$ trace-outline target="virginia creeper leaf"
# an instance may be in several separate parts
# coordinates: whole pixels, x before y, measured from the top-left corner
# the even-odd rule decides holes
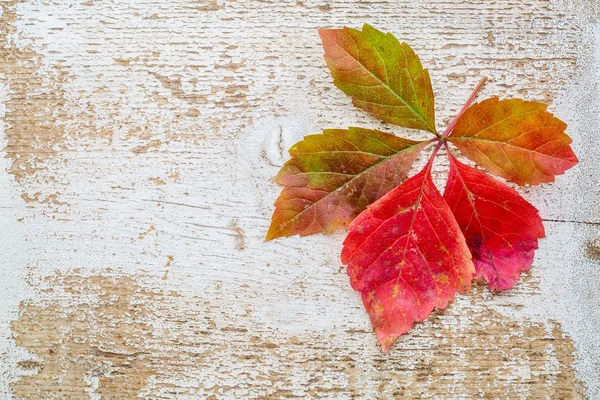
[[[361,293],[364,305],[370,316],[371,322],[383,350],[387,352],[398,337],[408,331],[415,322],[424,320],[435,308],[445,308],[457,292],[465,292],[469,290],[474,271],[471,255],[461,231],[450,209],[432,181],[430,173],[431,161],[426,168],[391,191],[370,206],[351,223],[348,236],[344,242],[341,258],[345,265],[353,288]]]
[[[430,142],[419,142],[400,138],[380,131],[352,127],[347,130],[324,130],[323,134],[309,135],[290,149],[291,159],[282,168],[274,180],[285,186],[280,196],[275,203],[276,207],[266,239],[270,240],[282,236],[290,236],[298,234],[304,236],[320,232],[332,233],[339,225],[348,224],[367,206],[406,179],[408,171],[421,150]]]
[[[483,278],[488,282],[491,290],[509,290],[520,277],[520,272],[530,268],[534,254],[534,250],[538,248],[538,238],[544,237],[544,229],[537,209],[530,204],[514,190],[482,172],[461,163],[448,152],[450,160],[450,170],[444,194],[444,198],[452,211],[465,237],[473,258],[476,272],[475,279]]]
[[[531,265],[538,241],[545,233],[538,211],[511,188],[480,171],[461,163],[448,151],[450,170],[444,196],[439,193],[431,178],[431,169],[437,150],[451,142],[470,159],[493,173],[522,185],[549,182],[579,162],[570,147],[571,139],[565,132],[566,124],[547,111],[545,104],[514,99],[501,101],[496,97],[471,105],[485,82],[484,77],[441,135],[435,130],[434,101],[429,74],[411,48],[394,37],[365,24],[361,30],[348,28],[319,30],[325,51],[325,59],[334,79],[334,84],[353,99],[353,104],[383,120],[400,126],[432,132],[437,137],[429,141],[417,142],[369,129],[325,130],[322,134],[308,136],[289,150],[292,156],[275,178],[284,188],[277,201],[267,239],[298,234],[303,236],[319,232],[330,233],[341,225],[350,224],[341,255],[353,288],[360,293],[378,340],[385,352],[418,321],[422,321],[436,308],[445,308],[458,292],[468,292],[473,278],[484,278],[492,291],[509,289]],[[407,173],[420,151],[434,140],[437,145],[425,169],[405,181]]]
[[[493,97],[471,106],[458,120],[448,139],[464,154],[479,165],[498,175],[521,185],[554,181],[554,176],[562,173],[577,164],[578,160],[569,145],[572,141],[570,137],[564,133],[567,125],[547,111],[544,103],[524,101],[519,99],[503,100]]]
[[[353,98],[354,105],[387,122],[409,128],[425,130],[436,133],[434,117],[434,98],[428,71],[423,68],[418,57],[406,43],[401,43],[390,33],[386,34],[365,23],[362,31],[346,27],[342,29],[319,29],[325,52],[325,58],[334,79],[334,84],[345,93]]]

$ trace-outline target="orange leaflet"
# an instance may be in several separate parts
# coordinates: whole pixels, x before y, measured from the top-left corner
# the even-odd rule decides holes
[[[325,52],[325,59],[334,79],[334,84],[345,93],[353,98],[354,105],[385,121],[404,127],[429,131],[436,134],[434,112],[434,98],[428,71],[423,68],[418,57],[406,43],[401,43],[390,33],[386,34],[365,23],[362,31],[346,27],[342,29],[319,29]]]
[[[358,128],[350,128],[346,130],[326,130],[321,134],[308,136],[291,148],[290,153],[293,158],[285,164],[275,179],[279,183],[285,186],[275,204],[276,208],[267,236],[267,241],[282,236],[300,235],[304,236],[320,232],[332,233],[340,225],[347,224],[371,203],[378,199],[405,179],[408,171],[421,150],[430,142],[419,142],[400,138],[380,131]]]
[[[515,190],[477,170],[461,163],[448,152],[450,160],[450,171],[444,194],[444,198],[455,216],[472,254],[476,272],[475,278],[484,278],[492,290],[509,290],[520,277],[520,272],[530,268],[534,254],[534,250],[538,248],[538,238],[544,237],[544,229],[537,209],[520,196]]]
[[[408,331],[416,321],[422,321],[436,308],[445,308],[457,292],[468,292],[474,271],[470,252],[450,209],[434,185],[430,175],[431,160],[426,168],[391,191],[369,207],[352,222],[340,257],[347,268],[353,288],[361,293],[364,305],[370,316],[371,322],[383,350],[387,352],[399,336]]]
[[[499,101],[497,96],[472,105],[458,120],[448,139],[464,154],[479,165],[498,175],[521,185],[554,181],[554,176],[562,173],[577,164],[578,160],[570,147],[571,138],[565,134],[566,124],[546,111],[546,104],[515,99]]]

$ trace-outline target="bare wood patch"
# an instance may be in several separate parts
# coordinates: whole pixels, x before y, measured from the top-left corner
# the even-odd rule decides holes
[[[389,355],[383,355],[373,344],[372,331],[350,328],[333,334],[313,332],[292,336],[270,332],[253,323],[252,318],[213,306],[213,298],[186,298],[174,293],[145,287],[158,287],[156,279],[143,275],[134,276],[107,270],[100,275],[84,276],[77,273],[50,277],[41,287],[46,287],[46,299],[35,302],[23,302],[12,328],[18,345],[33,353],[37,358],[20,364],[33,375],[23,377],[11,386],[19,398],[82,398],[94,392],[105,398],[171,398],[179,396],[247,397],[252,398],[362,396],[369,393],[386,398],[446,397],[491,398],[582,398],[582,387],[573,373],[573,345],[557,322],[541,323],[528,320],[515,321],[480,306],[483,289],[476,287],[468,310],[455,307],[439,312],[419,329],[402,339]]]
[[[41,361],[32,361],[37,373],[33,376],[23,378],[14,384],[13,389],[19,398],[86,398],[92,392],[111,398],[134,398],[147,383],[149,377],[156,372],[149,360],[149,353],[145,345],[152,335],[152,327],[143,320],[149,313],[144,303],[136,304],[136,299],[150,300],[154,295],[140,288],[130,276],[104,277],[58,276],[55,281],[65,292],[62,300],[72,300],[71,305],[46,303],[23,305],[28,310],[12,325],[17,337],[17,344],[31,350]]]
[[[573,344],[558,323],[513,319],[488,310],[481,287],[474,290],[466,307],[452,306],[406,336],[388,357],[378,352],[372,332],[361,322],[349,319],[329,330],[286,334],[272,315],[257,320],[252,309],[272,302],[292,303],[303,296],[315,295],[304,280],[295,287],[282,287],[274,298],[257,297],[272,280],[242,282],[229,297],[193,289],[197,296],[186,296],[160,289],[178,278],[178,267],[192,256],[234,265],[243,257],[250,271],[260,263],[253,230],[268,205],[256,211],[245,193],[225,202],[214,193],[188,183],[192,175],[200,182],[229,182],[238,167],[230,161],[231,169],[210,159],[222,148],[233,148],[245,128],[255,120],[286,115],[306,122],[310,132],[349,124],[369,126],[411,136],[352,108],[350,100],[332,86],[315,28],[342,24],[359,27],[369,14],[371,23],[413,45],[432,72],[439,123],[448,122],[481,74],[493,78],[484,95],[519,96],[549,102],[569,84],[582,49],[582,30],[570,9],[546,0],[493,2],[403,1],[398,2],[328,1],[290,3],[255,1],[175,1],[157,10],[157,2],[115,3],[113,9],[92,1],[80,4],[88,9],[67,16],[69,26],[83,42],[53,50],[59,65],[44,65],[44,56],[13,42],[18,17],[24,26],[36,25],[40,30],[23,42],[49,37],[35,14],[17,16],[15,7],[28,1],[4,1],[0,32],[0,75],[10,92],[5,120],[11,171],[31,208],[43,201],[60,206],[60,196],[39,189],[41,176],[95,193],[86,206],[75,202],[66,212],[71,219],[79,217],[80,205],[101,232],[118,238],[122,220],[110,220],[97,210],[107,198],[115,197],[124,205],[123,218],[153,219],[154,210],[124,206],[139,201],[139,196],[122,195],[123,188],[136,195],[155,177],[158,189],[146,201],[187,207],[187,216],[202,217],[212,206],[201,201],[225,203],[218,215],[225,221],[219,226],[210,221],[194,227],[208,237],[223,230],[232,236],[232,245],[219,251],[199,245],[193,250],[159,236],[151,221],[133,231],[132,255],[144,245],[166,248],[151,275],[132,275],[105,270],[89,274],[78,272],[53,276],[33,287],[43,295],[21,303],[18,319],[11,326],[18,345],[37,356],[17,364],[29,374],[13,384],[14,393],[21,398],[87,398],[92,392],[105,398],[252,397],[442,397],[579,398],[581,387],[573,372]],[[95,257],[97,235],[73,235],[75,224],[47,224],[38,219],[32,227],[43,235],[69,238],[63,243]],[[168,173],[135,169],[159,150],[176,163]],[[100,148],[105,159],[122,161],[114,182],[106,180],[106,166],[87,156]],[[61,168],[66,156],[77,152],[74,163],[86,161],[93,179],[79,181],[78,169]],[[70,254],[58,250],[50,254],[40,253],[49,268],[64,266]],[[101,70],[75,67],[91,62],[87,55],[109,56]],[[575,0],[580,10],[598,10],[596,1]],[[180,191],[199,194],[194,205],[173,188],[190,185]],[[144,21],[134,28],[114,23],[126,20]],[[169,155],[176,141],[191,146]],[[201,264],[194,274],[203,277],[212,270]],[[314,266],[293,265],[309,277]],[[125,48],[122,38],[131,36],[134,46]],[[35,6],[47,12],[49,2],[37,2]],[[97,25],[87,18],[103,14]],[[186,153],[203,162],[189,162]],[[250,299],[240,310],[239,299]],[[314,264],[328,261],[316,255]],[[191,290],[184,281],[177,288]],[[167,17],[179,24],[164,24]],[[65,115],[77,109],[83,114]],[[50,4],[60,10],[60,1]]]
[[[10,37],[16,33],[15,23],[17,19],[15,7],[21,1],[9,1],[1,3],[2,11],[0,22],[0,74],[5,75],[5,81],[11,94],[6,103],[6,116],[5,114],[7,146],[4,150],[12,162],[9,172],[20,182],[32,177],[39,171],[45,168],[44,163],[53,158],[65,147],[64,130],[56,123],[57,119],[67,119],[65,93],[62,86],[66,79],[66,73],[59,69],[45,74],[38,71],[38,66],[42,61],[42,57],[29,47],[19,48]]]

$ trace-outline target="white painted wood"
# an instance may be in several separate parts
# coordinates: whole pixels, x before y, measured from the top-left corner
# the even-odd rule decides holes
[[[0,128],[3,152],[0,176],[0,268],[1,398],[376,398],[410,397],[449,398],[571,398],[600,396],[599,294],[600,157],[596,139],[600,112],[600,30],[598,5],[591,1],[311,1],[75,1],[30,0],[0,2]],[[496,295],[479,286],[404,336],[387,357],[379,351],[358,295],[352,291],[339,258],[343,233],[263,242],[279,189],[271,180],[286,157],[283,151],[305,134],[328,128],[362,125],[392,131],[417,140],[425,135],[384,124],[353,108],[349,99],[334,87],[324,62],[316,28],[360,24],[365,22],[392,33],[412,46],[432,73],[439,126],[448,122],[483,74],[491,79],[480,96],[520,97],[552,103],[551,110],[568,123],[581,164],[550,185],[519,189],[542,212],[547,230],[531,272],[513,290]],[[435,170],[442,185],[444,161]]]

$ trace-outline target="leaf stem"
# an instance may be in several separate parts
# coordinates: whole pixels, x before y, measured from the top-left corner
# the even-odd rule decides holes
[[[452,132],[458,120],[471,105],[487,80],[487,77],[483,77],[480,81],[467,100],[459,112],[452,120],[441,136],[438,134],[436,134],[437,137],[430,140],[429,142],[437,141],[437,144],[431,155],[429,160],[425,168],[431,171],[434,159],[439,149],[444,145],[450,157],[451,156],[448,145],[446,139]]]
[[[459,112],[452,120],[443,133],[441,137],[443,139],[449,136],[452,132],[458,120],[467,109],[468,109],[475,99],[477,95],[487,81],[487,77],[483,77],[478,84]]]
[[[432,167],[433,163],[433,162],[438,151],[445,142],[438,139],[437,144],[429,158],[427,165],[424,167],[430,171]]]
[[[455,159],[453,154],[451,152],[447,141],[444,141],[443,143],[446,150],[447,156],[449,160],[450,164],[452,164],[453,163]]]
[[[438,142],[433,152],[432,153],[431,158],[432,158],[436,155],[438,151],[444,143],[445,142],[439,141]]]

